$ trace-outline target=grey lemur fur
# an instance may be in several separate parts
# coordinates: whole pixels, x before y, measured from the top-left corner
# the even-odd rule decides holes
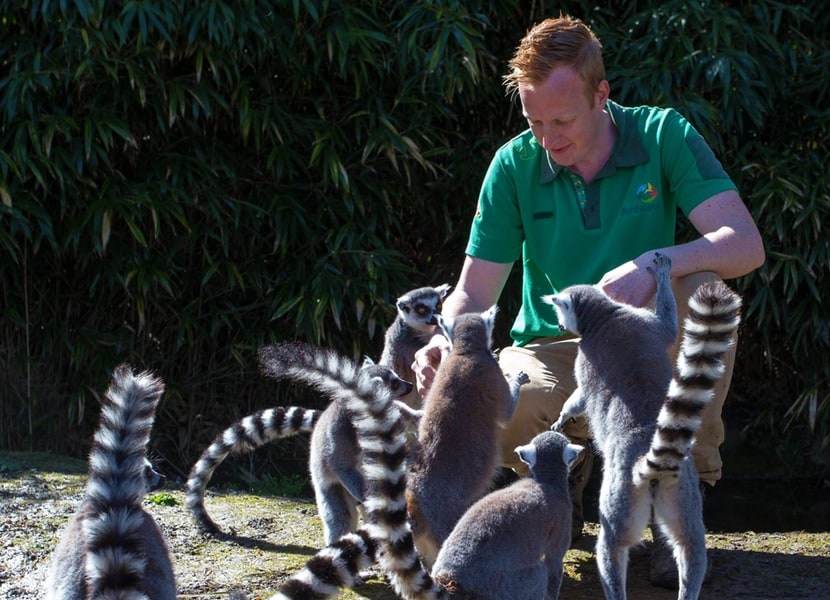
[[[700,423],[700,413],[712,397],[714,384],[723,373],[723,356],[734,342],[742,300],[722,282],[702,284],[689,301],[690,310],[674,377],[667,351],[676,340],[678,329],[676,307],[670,284],[670,259],[655,252],[654,267],[649,267],[657,282],[656,311],[619,304],[594,286],[573,286],[544,299],[554,305],[564,328],[581,336],[575,367],[577,389],[568,400],[553,428],[561,428],[569,418],[586,414],[597,448],[604,460],[599,506],[601,526],[597,542],[597,560],[605,596],[610,600],[625,600],[628,549],[641,540],[642,533],[652,517],[672,545],[679,572],[679,599],[697,599],[706,569],[705,534],[698,477],[689,452]]]
[[[441,313],[443,300],[451,287],[448,283],[434,287],[427,286],[414,289],[399,297],[396,302],[396,318],[386,331],[384,345],[379,364],[387,365],[404,380],[414,382],[415,375],[412,368],[415,352],[427,344],[435,332],[438,324],[437,318]],[[407,396],[400,399],[413,408],[419,408],[422,400],[414,388]]]
[[[359,449],[351,418],[343,402],[336,396],[324,411],[294,407],[276,407],[256,412],[239,420],[218,435],[193,466],[187,481],[186,504],[201,531],[215,534],[221,531],[208,514],[204,504],[205,489],[213,473],[228,455],[251,451],[275,440],[311,431],[309,469],[317,505],[323,524],[326,544],[332,543],[345,534],[356,529],[358,522],[358,506],[364,499],[364,481],[359,469]],[[261,370],[267,376],[281,378],[283,374],[282,364],[287,354],[313,354],[321,351],[310,346],[299,344],[284,344],[279,346],[264,346],[258,353]],[[395,398],[406,396],[413,388],[411,383],[403,381],[388,366],[376,365],[367,358],[361,368],[387,386]],[[408,410],[405,404],[400,410]]]
[[[89,478],[83,502],[63,533],[51,561],[45,587],[45,597],[49,600],[84,600],[88,598],[150,598],[154,600],[173,600],[176,596],[175,578],[167,544],[155,520],[141,507],[146,493],[163,485],[165,478],[153,469],[145,455],[157,407],[164,388],[162,381],[146,372],[135,376],[128,365],[120,365],[114,371],[110,385],[105,394],[100,420],[89,457]]]
[[[491,351],[492,335],[496,313],[496,306],[483,313],[467,313],[448,320],[439,317],[439,324],[451,343],[452,349],[443,361],[425,398],[423,413],[411,454],[406,493],[408,514],[419,555],[429,566],[433,563],[441,545],[465,511],[488,491],[500,462],[499,429],[510,420],[516,407],[520,385],[530,380],[525,373],[519,373],[508,382]]]

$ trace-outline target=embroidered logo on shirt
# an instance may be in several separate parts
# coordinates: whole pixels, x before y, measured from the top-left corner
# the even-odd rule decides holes
[[[645,204],[650,204],[657,198],[658,194],[657,188],[651,183],[649,182],[642,185],[636,190],[637,197],[639,201]]]
[[[657,188],[650,182],[641,185],[636,189],[634,195],[637,201],[628,200],[623,207],[621,213],[622,216],[636,215],[660,210],[661,206],[661,202],[655,202],[659,195]]]

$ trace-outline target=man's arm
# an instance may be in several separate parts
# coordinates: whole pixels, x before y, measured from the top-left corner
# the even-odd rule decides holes
[[[689,219],[702,236],[690,242],[665,248],[655,249],[606,273],[599,284],[603,290],[617,300],[637,306],[644,306],[655,293],[654,280],[646,270],[655,250],[668,255],[672,262],[671,277],[679,277],[700,271],[712,271],[723,279],[733,278],[749,273],[763,264],[765,257],[763,242],[756,225],[737,192],[727,191],[715,195],[698,205],[689,215]]]
[[[496,263],[472,257],[466,255],[457,284],[443,303],[442,315],[451,317],[470,312],[483,312],[495,304],[498,300],[511,270],[512,263]]]
[[[497,302],[511,270],[512,263],[496,263],[466,256],[459,279],[453,290],[443,303],[442,315],[451,317],[470,312],[481,312],[491,307]],[[412,367],[416,377],[416,386],[420,395],[425,395],[434,378],[436,370],[449,349],[448,341],[441,334],[436,334],[429,343],[416,352]]]

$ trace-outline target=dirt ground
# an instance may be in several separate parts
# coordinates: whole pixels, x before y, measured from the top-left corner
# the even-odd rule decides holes
[[[182,489],[174,484],[154,503],[147,501],[147,508],[159,522],[169,541],[177,574],[180,598],[197,599],[228,598],[230,591],[240,590],[249,598],[269,598],[286,578],[297,571],[322,544],[322,528],[312,500],[261,496],[210,489],[205,505],[216,522],[234,534],[222,540],[199,535],[184,505]],[[42,586],[49,557],[62,528],[82,497],[86,468],[83,462],[51,456],[0,452],[0,599],[33,599],[43,597]],[[766,533],[746,531],[735,533],[713,533],[706,535],[712,574],[701,595],[703,599],[790,600],[830,599],[830,534],[789,531]],[[565,576],[560,598],[578,600],[603,598],[593,554],[597,524],[589,524],[587,533],[566,555]],[[631,599],[664,600],[675,599],[677,593],[653,587],[648,582],[648,543],[633,551],[627,591]],[[396,597],[382,579],[376,577],[354,592],[344,592],[339,598],[352,599],[392,600]]]

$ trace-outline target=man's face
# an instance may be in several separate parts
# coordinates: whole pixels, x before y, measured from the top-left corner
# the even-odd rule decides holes
[[[524,114],[537,141],[548,152],[555,163],[562,166],[573,167],[585,162],[589,162],[598,140],[602,139],[600,133],[605,123],[604,108],[608,95],[608,83],[604,80],[592,94],[589,101],[584,82],[571,67],[561,67],[554,70],[546,80],[539,84],[524,82],[519,84],[519,95]]]

